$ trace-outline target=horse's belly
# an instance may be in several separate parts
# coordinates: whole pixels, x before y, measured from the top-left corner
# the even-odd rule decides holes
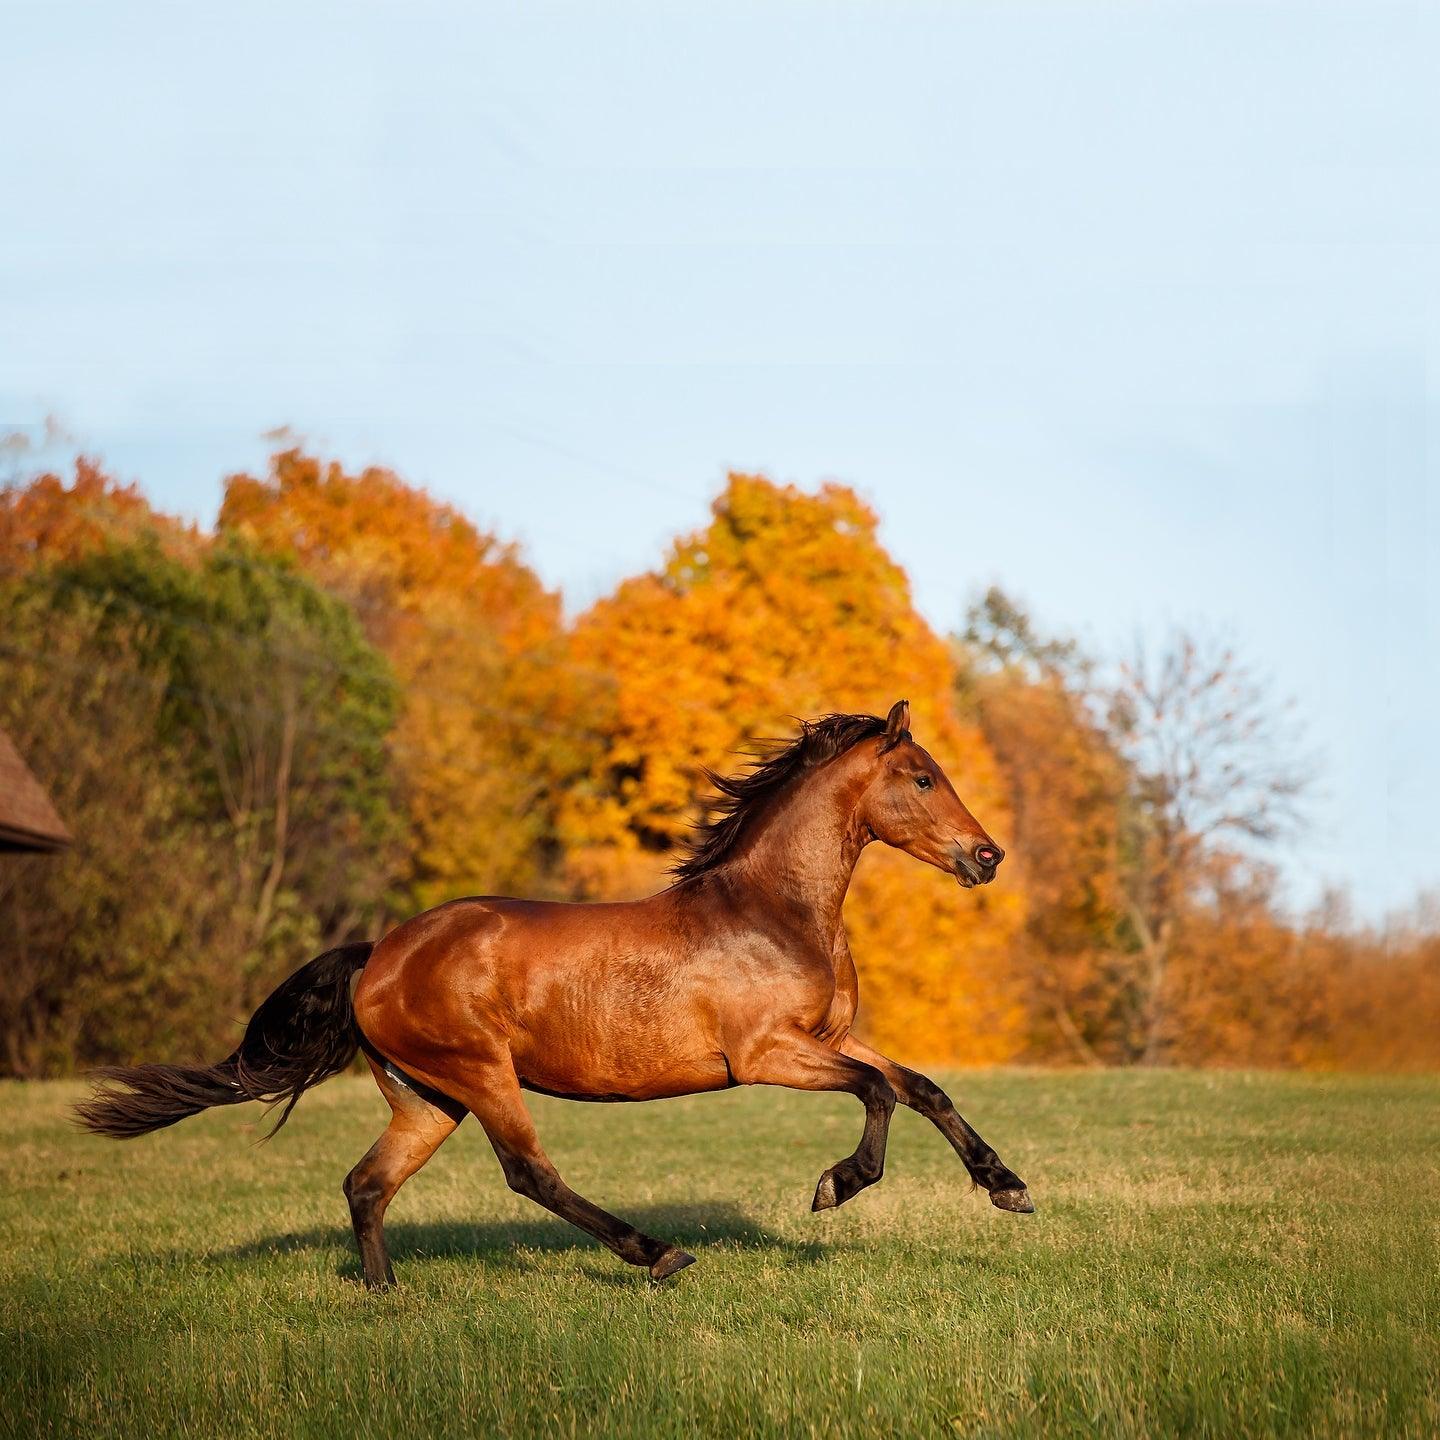
[[[596,1099],[650,1099],[721,1088],[732,1083],[724,1055],[709,1048],[691,1026],[671,1034],[642,1027],[624,1028],[589,1025],[567,1026],[557,1034],[544,1025],[518,1040],[511,1052],[519,1079],[529,1088],[566,1097]]]
[[[524,1087],[533,1091],[569,1099],[593,1101],[637,1101],[673,1097],[726,1088],[734,1084],[724,1057],[718,1054],[689,1059],[668,1065],[637,1066],[606,1063],[583,1066],[528,1062],[517,1057],[517,1073]]]

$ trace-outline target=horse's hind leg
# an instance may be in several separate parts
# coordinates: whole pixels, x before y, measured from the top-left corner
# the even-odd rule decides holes
[[[541,1146],[509,1057],[479,1070],[469,1072],[463,1097],[485,1130],[511,1188],[596,1238],[629,1264],[647,1268],[652,1278],[660,1281],[692,1263],[695,1258],[679,1248],[641,1232],[577,1194],[566,1185]]]
[[[386,1208],[401,1185],[424,1165],[465,1115],[464,1107],[428,1092],[424,1095],[391,1067],[366,1056],[373,1074],[393,1113],[387,1129],[345,1179],[344,1188],[360,1253],[365,1284],[369,1289],[381,1289],[396,1283],[384,1238],[383,1219]]]

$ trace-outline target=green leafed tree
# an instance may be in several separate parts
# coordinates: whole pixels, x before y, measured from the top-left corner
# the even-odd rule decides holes
[[[230,884],[244,918],[254,968],[266,970],[310,948],[371,927],[383,916],[401,839],[384,743],[398,712],[396,688],[385,660],[366,641],[349,607],[282,562],[232,542],[210,547],[195,566],[180,563],[149,544],[102,549],[42,576],[58,606],[81,601],[137,635],[142,662],[165,681],[160,736],[184,749],[194,769],[192,811],[230,837]]]
[[[95,605],[74,603],[57,610],[43,585],[0,590],[7,626],[0,648],[0,723],[41,782],[74,835],[73,847],[59,854],[0,856],[0,1074],[30,1077],[134,1058],[190,1057],[231,1040],[231,1024],[245,1009],[244,936],[226,878],[227,848],[223,835],[196,810],[192,775],[184,747],[160,737],[166,698],[163,678],[142,660],[133,628],[106,618]]]
[[[207,968],[210,960],[181,958],[175,951],[207,944],[205,934],[185,935],[189,885],[149,887],[157,873],[168,874],[167,847],[179,835],[217,903],[200,907],[234,978],[233,999],[240,1011],[297,961],[346,936],[375,933],[394,912],[393,886],[401,864],[402,838],[386,746],[399,706],[388,664],[365,639],[349,607],[285,564],[232,543],[211,546],[189,564],[144,541],[92,550],[55,566],[40,565],[11,587],[10,606],[26,623],[14,629],[4,655],[7,727],[31,738],[41,781],[72,801],[81,857],[102,840],[84,817],[122,811],[127,829],[145,823],[126,865],[79,873],[68,863],[32,872],[57,896],[68,880],[99,888],[131,925],[156,927],[151,944],[185,966]],[[61,943],[74,955],[104,944],[99,901]],[[127,1031],[94,1045],[77,1034],[57,1049],[87,1061],[126,1051]],[[67,714],[64,745],[31,733],[46,715]],[[35,1040],[22,1068],[50,1067],[48,1043]],[[131,697],[113,712],[93,697],[97,686]],[[131,748],[109,747],[103,738],[119,728]],[[98,745],[93,763],[75,764]]]

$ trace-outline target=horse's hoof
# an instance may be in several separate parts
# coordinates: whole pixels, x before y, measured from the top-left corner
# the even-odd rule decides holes
[[[649,1276],[657,1283],[666,1279],[695,1262],[695,1257],[677,1247],[669,1247],[649,1268]]]
[[[1026,1188],[1022,1187],[1018,1189],[998,1190],[990,1193],[990,1202],[997,1208],[1015,1213],[1024,1214],[1034,1213],[1036,1207],[1030,1197]]]
[[[834,1175],[830,1172],[826,1172],[819,1181],[812,1205],[812,1213],[837,1207],[841,1202],[837,1190]]]

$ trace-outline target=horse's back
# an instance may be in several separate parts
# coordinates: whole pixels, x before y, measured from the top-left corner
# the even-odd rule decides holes
[[[355,993],[356,1018],[364,1031],[368,1019],[380,1026],[383,1011],[393,1007],[418,1020],[432,1007],[444,1009],[447,1023],[454,1023],[456,1006],[516,1007],[531,982],[528,970],[545,968],[547,956],[563,955],[573,962],[583,954],[597,927],[588,912],[619,908],[481,895],[450,901],[414,916],[392,929],[376,946]]]

